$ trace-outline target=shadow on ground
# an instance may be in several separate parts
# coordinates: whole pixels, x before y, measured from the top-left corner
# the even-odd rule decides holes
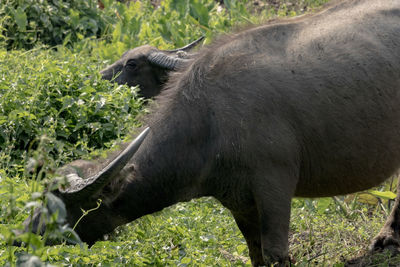
[[[392,251],[386,250],[382,252],[376,252],[372,254],[370,253],[366,253],[366,254],[346,261],[344,266],[349,267],[362,267],[366,266],[370,267],[375,266],[386,266],[391,267],[400,266],[400,252],[398,249],[394,254]]]

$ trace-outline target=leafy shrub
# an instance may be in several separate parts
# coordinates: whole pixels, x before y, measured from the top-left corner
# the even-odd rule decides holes
[[[11,160],[22,160],[24,156],[24,151],[35,148],[41,136],[45,135],[50,140],[60,141],[58,145],[53,143],[48,146],[52,148],[47,152],[56,157],[62,155],[72,158],[78,157],[92,149],[104,147],[106,143],[118,138],[127,133],[137,122],[134,117],[141,111],[142,101],[137,98],[136,89],[117,85],[101,79],[99,73],[99,61],[84,54],[73,54],[64,48],[62,52],[39,50],[25,52],[15,51],[10,52],[0,51],[0,150],[10,152]]]
[[[248,10],[254,10],[254,0],[223,0],[223,7],[216,0],[189,0],[185,1],[175,0],[163,0],[156,8],[152,6],[150,1],[130,1],[128,5],[119,3],[113,0],[102,0],[105,6],[104,13],[118,15],[112,18],[114,22],[104,34],[101,39],[89,44],[94,48],[102,58],[115,60],[127,50],[147,43],[162,49],[168,49],[183,46],[201,36],[206,36],[206,43],[210,42],[216,35],[231,32],[233,27],[237,27],[241,25],[257,24],[272,17],[281,16],[293,16],[297,13],[283,4],[277,9],[273,6],[266,6],[256,14]],[[300,5],[314,7],[329,0],[292,0]],[[78,42],[73,45],[76,50],[87,49],[87,43]]]
[[[52,46],[76,41],[90,36],[99,36],[106,31],[107,26],[110,22],[106,12],[102,12],[97,7],[97,1],[93,0],[73,0],[69,1],[53,0],[45,0],[41,1],[33,0],[4,0],[0,2],[0,17],[5,19],[0,20],[2,32],[0,32],[6,39],[8,49],[21,48],[29,49],[33,47],[39,42]]]
[[[0,40],[6,40],[7,49],[22,48],[29,49],[40,43],[52,46],[63,44],[73,44],[87,37],[103,37],[102,45],[109,44],[108,54],[121,53],[125,50],[147,43],[163,47],[181,46],[190,41],[193,36],[205,35],[210,39],[214,34],[223,32],[235,25],[259,22],[272,16],[278,15],[283,16],[297,14],[294,10],[290,9],[284,4],[276,10],[276,7],[263,4],[263,8],[256,16],[247,10],[254,10],[253,1],[224,0],[224,9],[214,0],[190,0],[186,1],[170,0],[161,1],[160,5],[154,8],[150,0],[120,2],[113,0],[102,0],[105,9],[98,9],[96,0],[73,0],[69,1],[53,0],[36,1],[32,0],[5,0],[0,2]],[[327,2],[327,0],[294,0],[291,5],[308,6],[312,7]],[[172,21],[177,23],[168,23]]]
[[[161,1],[160,5],[156,8],[151,5],[150,1],[133,1],[128,5],[117,3],[112,0],[103,0],[105,8],[110,13],[118,14],[114,23],[103,37],[103,38],[96,43],[91,44],[102,58],[114,60],[127,50],[145,44],[149,44],[157,47],[161,49],[168,49],[183,46],[201,36],[206,36],[206,42],[209,42],[216,34],[228,32],[234,25],[243,24],[254,23],[260,20],[260,16],[255,16],[249,13],[246,8],[248,0],[243,1],[229,0],[224,1],[226,8],[222,8],[215,0],[190,0],[186,1],[172,0],[167,0]],[[266,11],[261,17],[266,17],[271,14]],[[76,43],[75,48],[79,47],[82,43]]]

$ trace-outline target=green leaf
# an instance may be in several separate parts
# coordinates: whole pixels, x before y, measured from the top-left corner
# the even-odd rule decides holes
[[[77,36],[79,40],[83,40],[84,39],[84,35],[82,35],[82,34],[77,32],[76,35]]]
[[[378,199],[373,195],[369,193],[361,192],[362,193],[358,193],[357,198],[357,202],[362,203],[368,204],[371,205],[376,205],[378,203]]]
[[[24,32],[26,31],[27,21],[27,16],[23,9],[20,7],[18,7],[17,10],[15,10],[13,14],[14,16],[15,21],[19,29],[19,30]]]
[[[322,214],[323,213],[327,210],[329,206],[332,202],[333,201],[332,198],[328,197],[324,198],[319,198],[317,204],[318,202],[317,207],[318,213]]]
[[[187,257],[184,257],[181,261],[182,264],[187,264],[191,263],[192,259],[191,261],[191,258]]]
[[[243,245],[238,245],[236,248],[238,253],[241,254],[243,254],[247,249],[247,245],[241,244]]]
[[[72,29],[76,29],[79,23],[79,11],[77,10],[70,9],[70,13],[69,17],[71,25],[74,28]]]
[[[0,125],[6,123],[8,121],[6,116],[0,115]]]
[[[121,38],[122,28],[122,24],[120,21],[115,27],[115,28],[112,34],[113,42],[116,42],[120,40]]]
[[[390,191],[382,191],[372,190],[368,190],[369,193],[377,197],[384,199],[390,200],[394,200],[396,198],[396,194]]]
[[[208,27],[209,17],[209,10],[203,4],[198,2],[199,1],[193,1],[190,6],[191,10],[191,14],[200,22],[200,24],[205,26]]]

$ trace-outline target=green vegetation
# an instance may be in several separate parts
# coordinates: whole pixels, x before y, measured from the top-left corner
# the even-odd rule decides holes
[[[55,141],[47,152],[56,159],[70,160],[86,154],[90,149],[107,147],[107,143],[124,135],[137,124],[135,117],[142,109],[142,101],[136,97],[136,89],[109,83],[100,78],[98,65],[103,64],[100,60],[83,53],[73,53],[69,50],[60,48],[58,52],[40,49],[28,51],[0,51],[0,91],[1,95],[0,106],[0,148],[4,152],[8,149],[8,155],[12,163],[25,160],[25,152],[36,148],[40,137],[46,136],[49,140]]]
[[[0,265],[15,266],[24,263],[82,266],[92,265],[107,266],[119,265],[140,266],[250,266],[248,251],[244,240],[229,212],[213,199],[205,198],[179,204],[121,227],[107,237],[107,241],[98,242],[89,249],[86,244],[46,246],[44,241],[52,236],[76,240],[70,229],[56,225],[66,215],[61,212],[46,219],[50,226],[44,238],[30,233],[18,237],[13,230],[22,228],[22,222],[37,206],[46,211],[45,201],[54,206],[61,206],[52,197],[41,192],[55,178],[54,169],[74,159],[100,157],[122,140],[129,139],[129,133],[141,124],[139,117],[147,113],[145,102],[137,97],[136,89],[117,85],[100,79],[99,70],[130,48],[145,44],[149,44],[165,49],[181,46],[205,34],[207,44],[218,34],[229,33],[234,27],[260,22],[276,16],[294,16],[306,6],[309,10],[322,4],[326,0],[309,0],[287,1],[279,7],[262,2],[256,7],[252,1],[224,0],[225,7],[221,7],[214,0],[165,0],[156,8],[148,1],[132,1],[129,5],[111,0],[104,0],[104,9],[98,9],[97,1],[19,0],[0,1]],[[344,266],[343,260],[360,256],[365,252],[370,240],[378,231],[386,217],[392,188],[389,183],[377,191],[338,198],[327,198],[316,200],[294,199],[290,238],[290,255],[295,266],[325,265]],[[381,254],[378,259],[368,259],[371,263],[384,264],[400,262]],[[15,240],[24,241],[28,246],[19,248],[10,245]]]
[[[0,17],[2,17],[3,34],[6,40],[6,44],[8,48],[33,48],[38,41],[52,46],[71,42],[75,42],[89,36],[99,37],[107,31],[107,27],[111,19],[106,12],[98,12],[97,1],[89,0],[90,1],[81,0],[61,1],[57,0],[41,1],[25,0],[27,1],[9,0],[5,0],[0,2]]]

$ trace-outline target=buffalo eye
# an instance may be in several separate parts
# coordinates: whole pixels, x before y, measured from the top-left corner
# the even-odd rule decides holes
[[[137,68],[137,64],[135,60],[128,60],[126,64],[126,67],[132,70],[136,69]]]

